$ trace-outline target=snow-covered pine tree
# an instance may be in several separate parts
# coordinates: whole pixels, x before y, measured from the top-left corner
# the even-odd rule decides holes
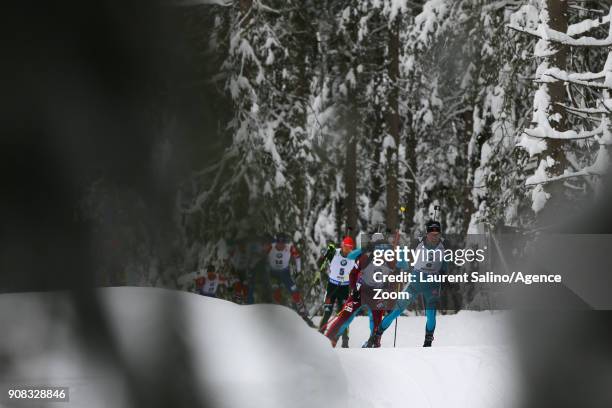
[[[544,225],[554,222],[553,218],[558,212],[570,208],[572,202],[587,192],[592,194],[594,179],[606,171],[609,160],[607,147],[610,143],[610,57],[607,49],[612,43],[610,31],[610,10],[603,9],[601,4],[588,2],[578,6],[563,0],[541,0],[539,4],[539,25],[535,28],[512,24],[510,28],[537,38],[534,55],[542,60],[535,74],[539,87],[534,96],[533,125],[523,131],[519,145],[537,158],[537,168],[534,174],[525,181],[531,189],[532,208]],[[577,68],[585,71],[571,71]]]

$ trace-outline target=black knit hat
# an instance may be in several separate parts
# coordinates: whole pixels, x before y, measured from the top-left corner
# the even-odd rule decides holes
[[[427,233],[432,232],[441,232],[441,225],[439,221],[429,220],[426,224],[426,229]]]

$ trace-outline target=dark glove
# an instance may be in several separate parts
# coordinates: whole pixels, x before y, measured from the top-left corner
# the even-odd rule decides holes
[[[360,302],[360,290],[356,288],[352,290],[351,295],[351,299],[355,302]]]
[[[329,243],[331,244],[328,244],[326,253],[325,257],[329,263],[330,262],[331,262],[335,254],[336,248],[334,243]]]

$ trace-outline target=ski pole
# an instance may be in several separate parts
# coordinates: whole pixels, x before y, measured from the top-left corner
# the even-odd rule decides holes
[[[395,319],[394,337],[393,347],[395,348],[396,346],[397,328],[398,324],[398,318]]]
[[[404,219],[406,208],[406,207],[402,205],[399,209],[400,213],[399,222],[397,229],[396,234],[394,241],[395,247],[399,246],[401,237],[401,229],[403,222],[404,224]],[[394,335],[394,339],[393,346],[395,349],[396,345],[397,329],[399,316],[395,320]],[[398,293],[400,289],[400,287],[399,282],[397,287]]]

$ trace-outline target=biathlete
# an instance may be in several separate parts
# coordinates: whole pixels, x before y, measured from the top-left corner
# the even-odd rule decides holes
[[[416,274],[417,281],[407,285],[403,290],[409,294],[408,299],[399,299],[394,308],[383,320],[376,330],[372,331],[369,343],[380,344],[380,339],[384,332],[403,311],[407,308],[421,295],[425,305],[426,320],[424,347],[431,347],[434,337],[434,333],[436,326],[436,313],[440,299],[441,283],[427,282],[427,275],[443,274],[447,272],[447,263],[443,260],[444,246],[440,237],[441,227],[439,221],[429,220],[426,225],[426,237],[418,244],[416,249],[421,251],[422,256],[413,261],[413,274]],[[421,272],[425,279],[420,281]]]
[[[209,265],[207,269],[206,275],[199,275],[194,278],[195,292],[201,295],[211,297],[217,297],[217,291],[221,285],[227,287],[229,281],[224,277],[215,272],[213,266]]]
[[[267,266],[271,276],[280,282],[287,290],[290,293],[293,305],[297,312],[310,327],[315,327],[308,314],[299,291],[291,275],[289,267],[290,260],[294,259],[296,270],[299,274],[301,270],[301,264],[300,255],[296,247],[290,242],[285,234],[279,233],[268,247],[266,251],[267,253]],[[273,285],[273,299],[275,303],[281,303],[281,288],[277,285]]]
[[[328,248],[326,253],[323,257],[323,266],[327,265],[327,279],[328,281],[326,291],[324,306],[324,312],[319,327],[319,332],[324,333],[329,319],[332,314],[335,304],[339,310],[348,297],[350,288],[349,281],[349,275],[355,265],[355,259],[350,259],[349,255],[354,248],[354,241],[349,235],[342,240],[341,246],[338,250],[332,243]],[[342,348],[349,348],[348,327],[342,334]]]
[[[330,339],[332,346],[336,345],[338,339],[348,327],[356,315],[363,309],[367,310],[370,316],[371,332],[377,332],[382,320],[386,305],[384,301],[376,302],[373,298],[374,289],[384,286],[373,279],[373,274],[379,272],[383,275],[393,274],[394,266],[386,262],[379,266],[375,266],[373,262],[373,250],[378,249],[386,250],[391,246],[382,233],[374,233],[367,247],[356,249],[348,257],[357,261],[349,276],[350,295],[344,304],[341,311],[328,323],[324,335]]]

